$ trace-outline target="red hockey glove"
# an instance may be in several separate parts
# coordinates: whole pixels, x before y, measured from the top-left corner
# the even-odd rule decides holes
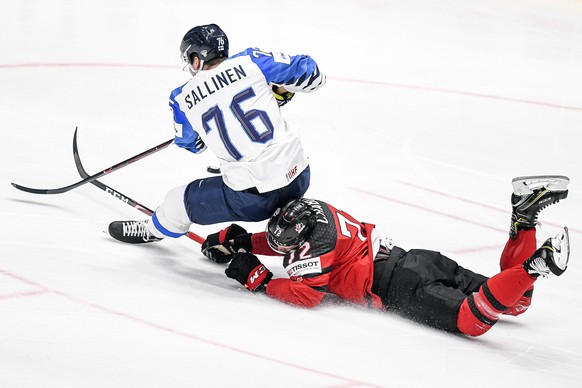
[[[233,254],[238,252],[241,249],[247,252],[251,252],[252,246],[251,238],[252,234],[247,232],[244,228],[236,224],[233,224],[217,233],[208,235],[205,241],[202,245],[202,253],[213,262],[220,263],[226,263],[231,260]]]
[[[225,272],[228,277],[236,280],[251,291],[264,291],[268,282],[270,281],[273,275],[260,261],[257,257],[249,253],[237,253],[232,256],[232,260]]]
[[[294,93],[287,91],[281,94],[278,93],[279,89],[279,86],[273,84],[272,89],[273,93],[279,107],[281,107],[288,103],[293,97]]]

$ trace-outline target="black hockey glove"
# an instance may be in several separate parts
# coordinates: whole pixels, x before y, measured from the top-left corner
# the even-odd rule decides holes
[[[242,249],[246,252],[251,252],[252,248],[251,238],[252,234],[247,232],[244,228],[236,224],[233,224],[217,233],[208,235],[202,246],[202,253],[213,262],[220,263],[226,263],[231,260],[233,254]]]
[[[274,85],[273,84],[272,89],[273,93],[279,107],[281,107],[288,103],[292,99],[295,94],[291,92],[288,91],[280,95],[277,91],[279,87],[280,86]]]
[[[270,281],[273,275],[260,261],[255,255],[248,253],[237,253],[232,256],[232,260],[225,272],[228,277],[234,279],[251,291],[265,291],[267,283]]]

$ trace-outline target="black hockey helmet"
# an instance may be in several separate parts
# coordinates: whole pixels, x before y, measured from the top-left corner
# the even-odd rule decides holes
[[[197,26],[188,31],[183,38],[180,47],[181,58],[186,63],[191,64],[193,60],[192,58],[193,54],[197,54],[201,60],[206,62],[215,58],[227,58],[229,47],[228,38],[222,29],[217,24],[209,24],[207,25]]]
[[[267,224],[266,232],[268,245],[275,251],[283,254],[295,249],[302,244],[312,231],[316,223],[317,215],[316,213],[305,199],[297,199],[289,202],[281,208],[277,209]]]

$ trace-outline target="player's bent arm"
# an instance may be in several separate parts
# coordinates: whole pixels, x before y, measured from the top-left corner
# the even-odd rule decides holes
[[[251,59],[259,68],[265,77],[267,83],[278,86],[282,86],[288,92],[295,93],[299,92],[306,93],[310,93],[322,87],[326,82],[326,77],[320,70],[317,63],[308,55],[295,55],[291,56],[280,52],[267,52],[254,48],[250,48],[230,58],[248,55]]]
[[[178,146],[187,150],[193,153],[198,154],[206,150],[207,147],[197,132],[193,128],[186,116],[175,99],[176,93],[182,88],[178,88],[172,92],[169,103],[173,116],[175,135],[174,143]]]
[[[286,80],[282,81],[273,80],[272,82],[277,85],[282,86],[289,92],[296,93],[311,93],[321,88],[326,82],[326,77],[320,70],[317,64],[310,56],[305,55],[291,56],[291,62],[288,69],[285,70],[289,73]]]
[[[304,283],[285,278],[276,278],[269,281],[266,288],[266,292],[269,296],[286,303],[302,307],[309,308],[315,307],[320,304],[325,294],[325,293],[318,291]]]

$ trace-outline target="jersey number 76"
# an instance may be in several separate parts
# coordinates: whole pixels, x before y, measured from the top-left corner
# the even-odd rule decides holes
[[[256,96],[251,86],[235,95],[231,101],[230,108],[231,112],[240,124],[250,139],[254,142],[265,143],[273,139],[273,135],[274,127],[266,111],[256,109],[252,109],[246,112],[241,108],[241,103]],[[204,130],[208,134],[213,128],[208,124],[213,120],[219,133],[220,138],[228,153],[236,160],[240,160],[243,156],[237,149],[230,139],[229,132],[224,119],[223,112],[217,104],[205,112],[202,116],[202,122]],[[252,121],[257,118],[260,120],[266,129],[262,132],[258,132]]]

